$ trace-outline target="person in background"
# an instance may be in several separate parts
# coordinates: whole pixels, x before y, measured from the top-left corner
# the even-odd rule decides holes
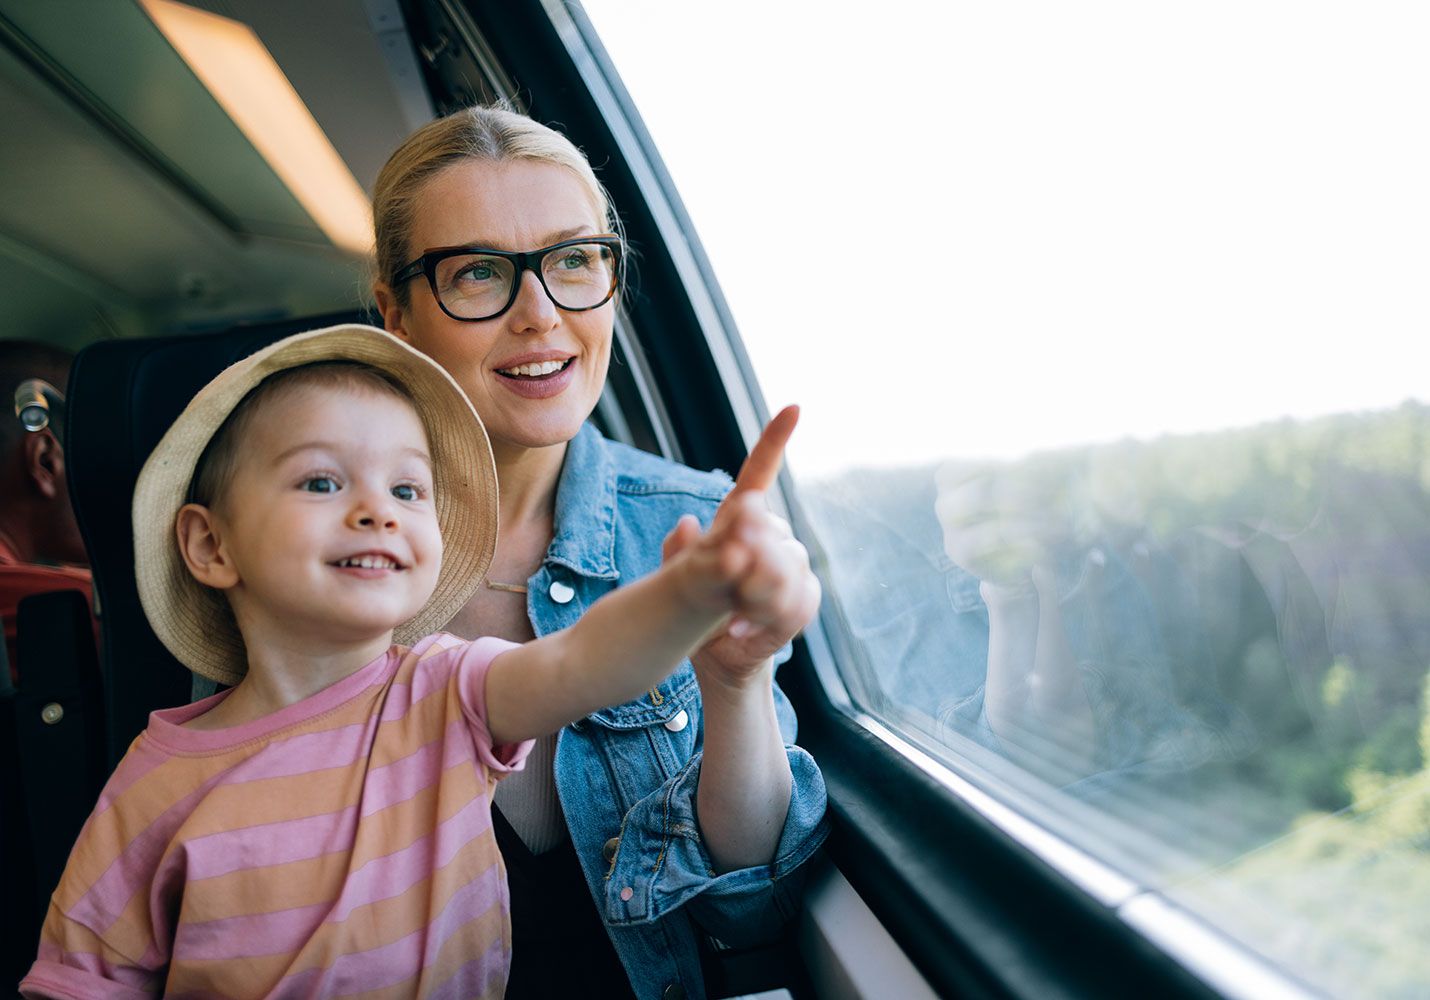
[[[0,461],[0,617],[3,621],[10,683],[17,682],[21,671],[16,654],[16,612],[20,600],[32,595],[72,589],[81,591],[92,604],[88,558],[70,502],[62,443],[63,394],[73,356],[59,347],[26,340],[0,340]],[[43,426],[29,430],[15,411],[16,392],[28,383],[28,397],[38,390],[45,399]],[[37,388],[32,380],[42,380],[47,386]]]

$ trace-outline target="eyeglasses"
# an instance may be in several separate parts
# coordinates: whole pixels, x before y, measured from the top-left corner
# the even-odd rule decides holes
[[[613,235],[598,235],[563,241],[535,251],[511,252],[468,246],[431,249],[399,270],[393,278],[394,286],[424,274],[440,307],[448,316],[461,321],[477,321],[495,318],[506,312],[516,300],[524,270],[533,270],[550,300],[563,310],[576,312],[599,308],[611,299],[619,286],[621,263],[621,240]]]

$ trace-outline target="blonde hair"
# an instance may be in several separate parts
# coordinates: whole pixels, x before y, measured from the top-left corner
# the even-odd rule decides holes
[[[620,224],[610,206],[610,200],[583,153],[563,134],[522,114],[497,106],[472,106],[436,120],[417,130],[391,155],[379,174],[374,187],[373,208],[376,280],[386,283],[408,262],[413,249],[409,246],[414,215],[427,181],[450,165],[470,159],[497,163],[524,159],[554,165],[570,170],[585,187],[598,220],[620,236]],[[409,303],[409,285],[390,289],[401,306]]]

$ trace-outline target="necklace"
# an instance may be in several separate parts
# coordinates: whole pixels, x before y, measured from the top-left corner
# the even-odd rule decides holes
[[[487,578],[484,582],[487,589],[524,595],[528,593],[528,587],[524,584],[500,583]]]

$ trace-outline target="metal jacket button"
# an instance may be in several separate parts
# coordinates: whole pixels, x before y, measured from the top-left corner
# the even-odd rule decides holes
[[[609,865],[613,863],[620,843],[620,836],[609,838],[604,844],[602,850],[602,855],[605,862]]]
[[[574,598],[575,594],[574,588],[567,584],[559,581],[554,581],[550,586],[549,591],[549,595],[553,601],[559,604],[565,604],[570,602]]]
[[[52,702],[45,705],[41,711],[41,718],[44,723],[48,725],[54,725],[63,719],[64,715],[64,709],[58,702]]]
[[[688,724],[689,720],[689,716],[686,710],[682,709],[674,716],[664,723],[665,728],[672,732],[681,732]]]

